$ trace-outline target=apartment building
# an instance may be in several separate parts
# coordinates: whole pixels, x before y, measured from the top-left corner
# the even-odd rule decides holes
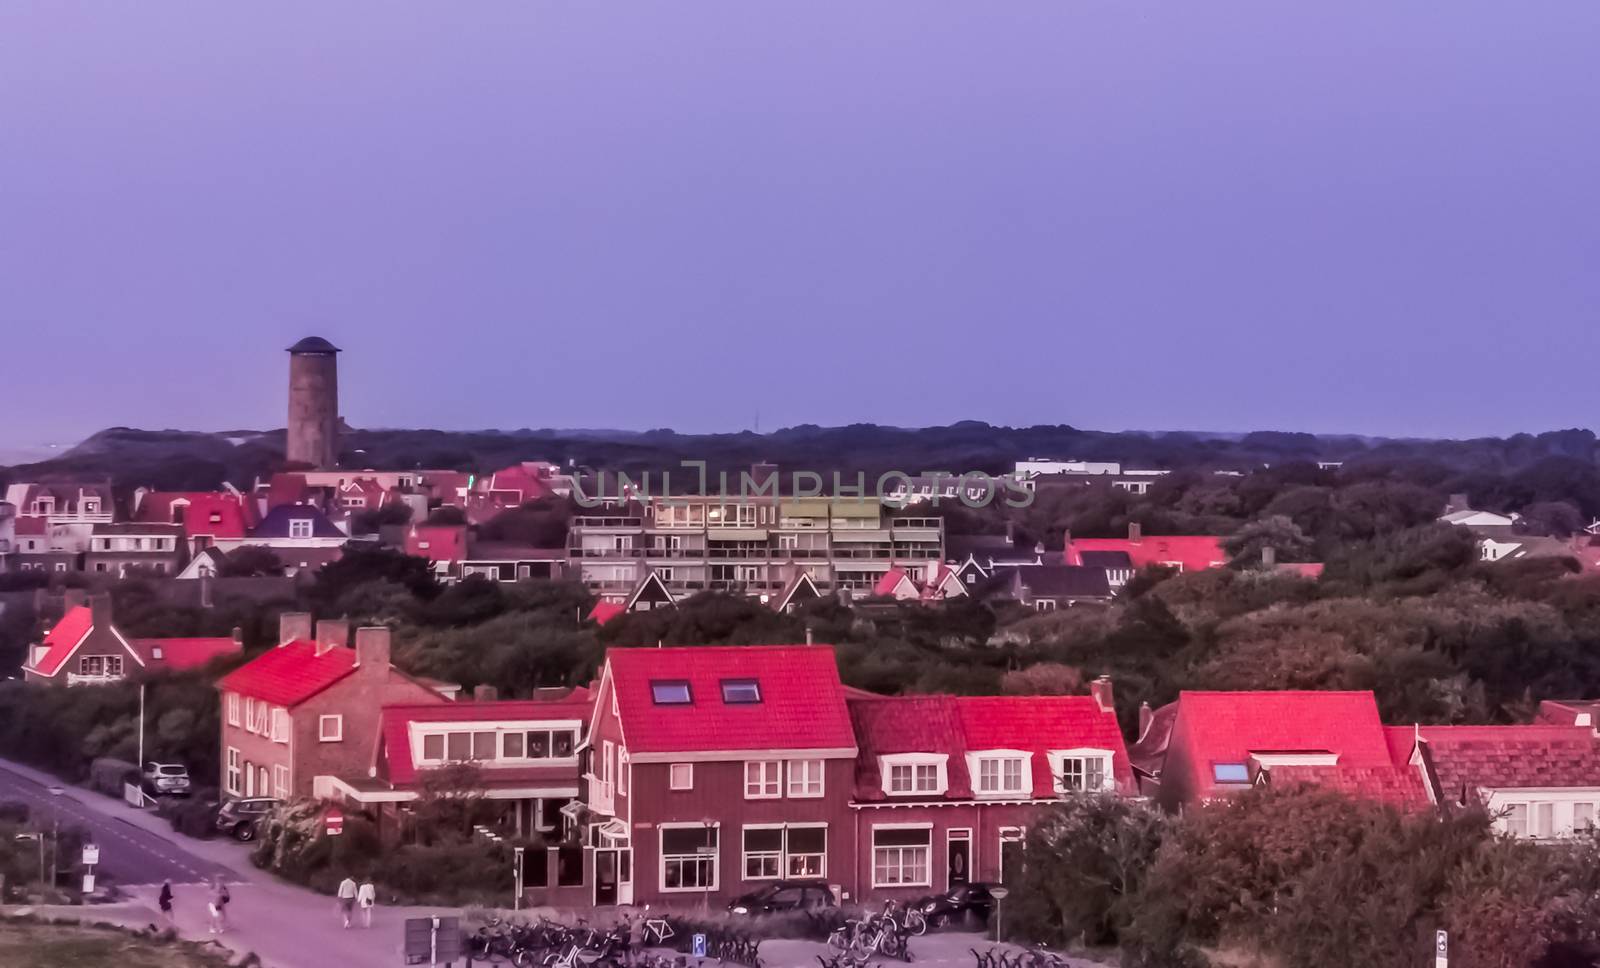
[[[612,513],[574,517],[568,533],[569,571],[602,597],[625,597],[648,572],[658,575],[675,596],[709,590],[743,593],[768,599],[778,596],[798,574],[805,573],[824,590],[845,590],[868,596],[889,570],[899,568],[930,581],[945,558],[943,519],[897,515],[874,498],[778,497],[733,498],[672,496],[632,502]]]

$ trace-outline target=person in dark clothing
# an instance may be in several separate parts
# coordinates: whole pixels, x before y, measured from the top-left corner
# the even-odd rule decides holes
[[[173,912],[173,892],[169,881],[164,881],[158,896],[158,905],[161,913],[168,927],[175,927],[175,922]]]

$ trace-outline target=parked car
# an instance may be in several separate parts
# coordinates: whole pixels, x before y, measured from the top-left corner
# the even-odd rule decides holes
[[[761,889],[738,897],[728,905],[729,912],[736,915],[753,915],[796,910],[806,910],[835,906],[836,901],[826,882],[820,881],[777,881]]]
[[[927,920],[932,927],[939,928],[970,921],[979,924],[986,924],[996,903],[990,892],[990,884],[979,882],[964,885],[960,885],[941,895],[934,895],[922,898],[913,905]]]
[[[267,797],[252,797],[248,798],[233,798],[224,803],[218,812],[216,826],[218,830],[225,831],[241,842],[250,842],[255,838],[259,821],[280,804],[279,799]]]
[[[145,764],[142,776],[146,792],[153,795],[187,796],[191,791],[191,780],[185,765],[170,763],[158,763],[153,761]]]

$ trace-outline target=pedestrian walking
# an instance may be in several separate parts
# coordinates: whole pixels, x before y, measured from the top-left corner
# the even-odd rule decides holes
[[[644,925],[644,917],[635,915],[627,920],[628,952],[632,963],[636,964],[642,958],[645,946]]]
[[[208,931],[212,934],[221,934],[224,930],[224,904],[222,897],[220,877],[215,879],[212,888],[209,893],[207,907],[209,919]]]
[[[170,880],[164,880],[158,898],[158,905],[163,918],[169,928],[175,928],[175,920],[173,910],[173,892],[171,887]]]
[[[361,910],[365,928],[371,928],[373,912],[376,902],[376,895],[375,886],[372,882],[370,874],[362,880],[357,892],[357,903]]]
[[[338,904],[342,917],[344,929],[348,929],[351,925],[353,911],[358,891],[358,887],[355,881],[347,875],[339,885],[337,891]]]
[[[220,928],[225,931],[228,926],[228,907],[231,902],[231,894],[219,874],[214,879],[213,884],[219,915]]]

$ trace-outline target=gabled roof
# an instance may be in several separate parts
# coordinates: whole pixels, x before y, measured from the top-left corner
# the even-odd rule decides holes
[[[558,470],[552,463],[536,461],[525,461],[492,473],[482,486],[482,490],[487,493],[505,493],[513,495],[516,503],[526,503],[553,493],[549,478]]]
[[[1016,581],[1031,597],[1056,599],[1067,598],[1109,598],[1113,595],[1105,568],[1064,565],[1026,565],[1009,569]]]
[[[1459,804],[1483,792],[1499,789],[1534,788],[1600,788],[1600,742],[1589,727],[1542,725],[1511,725],[1503,726],[1439,726],[1399,727],[1401,731],[1420,734],[1428,778],[1438,802],[1448,805]]]
[[[582,724],[588,720],[592,707],[592,698],[583,690],[566,699],[551,701],[514,700],[502,701],[460,701],[436,704],[411,704],[386,706],[382,708],[380,731],[384,770],[390,782],[398,786],[416,783],[420,769],[415,763],[409,737],[412,724],[439,724],[485,722],[506,723],[575,720]],[[578,774],[573,767],[559,766],[494,767],[486,766],[479,773],[485,785],[513,783],[575,782]]]
[[[1600,727],[1600,700],[1541,700],[1536,716],[1536,723],[1548,725],[1587,725],[1593,727]],[[1589,718],[1585,721],[1579,718],[1585,715]]]
[[[626,612],[626,608],[621,602],[610,602],[602,600],[596,602],[587,618],[599,625],[603,625]]]
[[[611,684],[631,755],[638,759],[641,754],[740,751],[838,751],[853,756],[856,746],[832,648],[828,646],[707,646],[699,647],[609,649],[605,677]],[[755,679],[761,694],[759,702],[730,704],[723,701],[722,680]],[[651,682],[683,682],[689,685],[691,703],[659,706],[653,698]]]
[[[1229,560],[1222,547],[1222,538],[1215,536],[1144,536],[1138,539],[1118,538],[1072,538],[1067,546],[1067,564],[1083,564],[1081,554],[1093,551],[1124,551],[1137,569],[1153,565],[1181,564],[1183,571],[1197,571],[1219,566]]]
[[[1115,713],[1105,710],[1091,696],[989,696],[977,697],[937,695],[863,698],[852,697],[847,703],[859,745],[856,799],[870,801],[894,800],[884,793],[879,757],[899,753],[947,753],[947,799],[972,799],[973,789],[965,754],[985,750],[1017,750],[1031,753],[1034,799],[1053,799],[1056,795],[1047,752],[1080,749],[1104,749],[1113,753],[1113,772],[1118,790],[1132,794],[1135,782]]]
[[[808,601],[823,598],[822,593],[807,571],[801,569],[788,582],[778,596],[771,601],[771,606],[775,611],[782,612],[797,600]]]
[[[254,522],[254,506],[240,495],[228,492],[148,492],[142,496],[135,514],[135,521],[151,523],[167,523],[173,520],[175,506],[182,509],[179,515],[186,534],[190,536],[205,535],[223,539],[245,538]]]
[[[1337,754],[1339,768],[1391,768],[1394,764],[1373,694],[1369,691],[1283,691],[1247,692],[1181,692],[1172,739],[1182,738],[1192,772],[1191,783],[1197,796],[1206,797],[1218,788],[1211,768],[1217,763],[1248,764],[1252,753],[1284,753],[1324,751]]]
[[[242,654],[242,644],[231,637],[191,637],[179,638],[132,639],[128,643],[144,658],[146,665],[154,665],[177,671],[201,667],[218,657]]]
[[[875,584],[872,595],[876,597],[915,598],[920,597],[920,591],[904,569],[896,567],[888,570]]]
[[[93,617],[90,607],[80,605],[69,609],[39,644],[47,650],[39,660],[30,666],[40,675],[53,676],[58,672],[67,659],[93,628]]]
[[[356,651],[350,648],[334,647],[318,656],[316,642],[300,640],[270,650],[222,678],[218,684],[222,689],[284,707],[292,707],[309,699],[353,673],[356,668]]]
[[[968,590],[957,574],[956,570],[947,564],[940,563],[934,578],[921,590],[921,596],[924,601],[935,601],[968,596]]]
[[[457,562],[467,557],[467,533],[465,525],[419,524],[411,527],[406,535],[405,550],[407,554],[437,562]]]
[[[332,523],[320,509],[308,504],[280,505],[271,509],[254,531],[253,536],[260,538],[290,538],[290,520],[309,519],[312,523],[312,538],[346,538],[345,533]]]
[[[1416,768],[1405,766],[1367,767],[1280,765],[1261,772],[1262,781],[1278,786],[1299,783],[1329,789],[1351,796],[1373,800],[1409,810],[1427,807],[1429,800],[1421,774]]]

